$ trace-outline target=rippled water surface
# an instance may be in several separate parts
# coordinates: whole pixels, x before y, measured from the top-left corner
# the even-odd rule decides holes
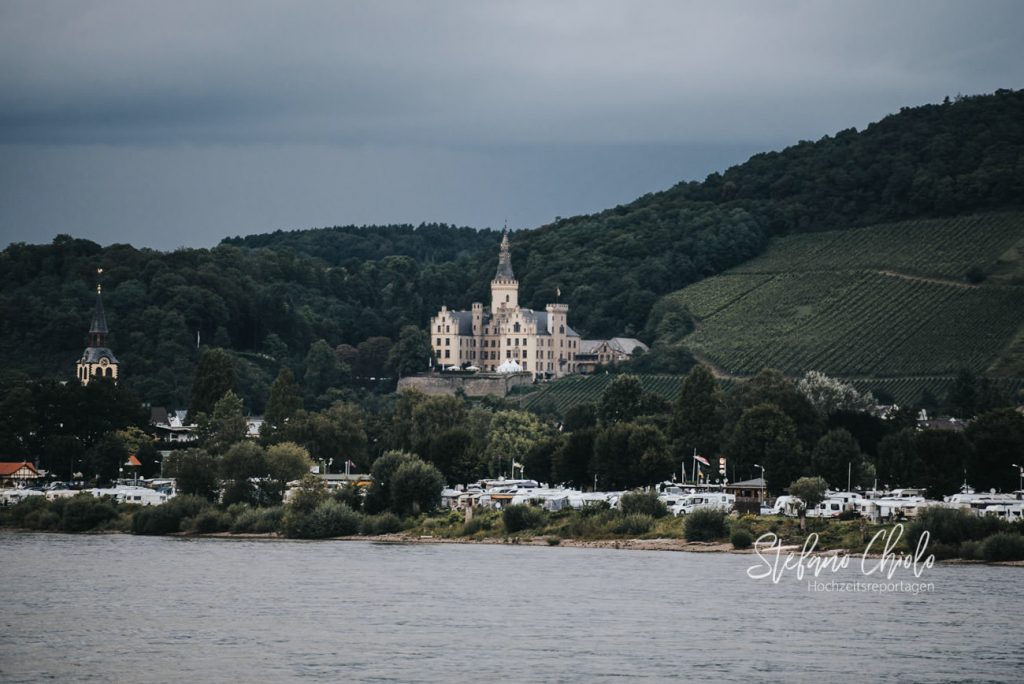
[[[121,535],[82,536],[0,533],[0,579],[3,583],[0,681],[269,682],[299,680],[404,682],[664,680],[682,678],[704,681],[862,681],[867,682],[1024,681],[1021,647],[1024,568],[938,565],[920,578],[935,585],[932,593],[815,593],[791,575],[777,583],[747,578],[753,556],[486,545],[385,545],[362,542],[312,542],[150,538]],[[840,577],[864,580],[853,567]]]

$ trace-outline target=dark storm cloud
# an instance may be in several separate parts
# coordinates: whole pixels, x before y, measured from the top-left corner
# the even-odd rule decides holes
[[[189,244],[210,244],[223,234],[334,223],[439,220],[488,226],[508,217],[523,226],[582,211],[595,210],[718,169],[756,151],[866,123],[906,105],[940,100],[943,96],[1021,86],[1023,4],[1016,2],[780,2],[706,3],[662,2],[205,2],[6,2],[0,5],[0,141],[8,150],[0,164],[0,240],[52,238],[55,222],[90,238],[167,246],[168,231]]]

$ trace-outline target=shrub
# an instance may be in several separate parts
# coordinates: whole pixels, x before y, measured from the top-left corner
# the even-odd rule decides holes
[[[753,542],[752,534],[748,530],[741,528],[732,531],[730,538],[733,548],[738,549],[746,549],[751,547]]]
[[[28,496],[23,499],[9,508],[5,514],[9,525],[16,527],[26,527],[25,521],[28,516],[34,512],[41,512],[46,510],[50,507],[50,503],[46,500],[45,496]]]
[[[585,504],[578,510],[578,514],[583,517],[587,517],[598,516],[612,509],[607,501],[598,501],[596,502],[590,502]]]
[[[283,518],[283,528],[286,535],[294,538],[317,539],[358,534],[360,527],[360,515],[344,504],[329,499],[318,504],[312,511],[306,512],[288,507]]]
[[[544,525],[546,517],[543,510],[526,504],[508,505],[502,512],[502,516],[506,533],[510,534],[524,530],[538,528]]]
[[[462,531],[462,536],[471,536],[483,529],[483,520],[479,517],[475,517],[468,522],[464,524]]]
[[[977,541],[964,541],[959,548],[959,557],[966,560],[983,560],[982,547],[982,543]]]
[[[621,510],[624,515],[636,514],[645,514],[655,518],[662,518],[668,514],[668,510],[665,504],[660,500],[655,492],[630,492],[623,495],[620,499],[620,506]]]
[[[61,523],[61,516],[54,511],[47,508],[41,508],[30,512],[23,518],[23,527],[35,530],[49,530],[54,531],[60,529]]]
[[[226,531],[231,528],[231,522],[230,515],[226,512],[219,511],[211,507],[200,512],[191,522],[190,527],[192,531],[202,534],[208,534]]]
[[[907,543],[910,550],[916,549],[920,538],[924,531],[929,531],[929,551],[937,544],[959,546],[963,541],[981,540],[1007,528],[1007,523],[994,516],[978,516],[969,511],[933,506],[919,511],[914,521],[907,530]]]
[[[856,520],[860,518],[861,516],[859,512],[855,510],[851,509],[847,509],[840,512],[837,519],[841,521],[847,521]]]
[[[280,506],[244,510],[238,515],[231,527],[231,533],[253,533],[262,534],[275,532],[280,529],[284,509]]]
[[[1003,561],[1011,561],[1024,560],[1024,537],[1018,534],[1003,532],[992,535],[986,539],[981,547],[982,557],[988,562]]]
[[[711,541],[724,538],[728,535],[726,520],[726,514],[722,511],[706,509],[699,509],[686,516],[685,523],[685,536],[688,541]]]
[[[379,535],[399,532],[403,529],[401,519],[389,511],[381,514],[363,517],[361,529],[361,534],[368,535]]]
[[[558,546],[561,542],[561,538],[552,536],[546,538],[546,541],[549,546]]]
[[[64,507],[62,525],[64,530],[70,532],[81,532],[94,529],[118,517],[116,506],[107,500],[98,499],[88,494],[81,494],[69,499]]]
[[[206,499],[193,495],[179,495],[158,506],[144,507],[135,512],[132,519],[131,531],[135,534],[150,535],[158,535],[177,533],[181,528],[181,522],[186,518],[195,518],[203,510],[211,505]]]
[[[640,535],[645,534],[653,528],[654,524],[654,517],[648,514],[642,513],[631,513],[623,516],[613,527],[613,531],[618,534],[635,535]]]

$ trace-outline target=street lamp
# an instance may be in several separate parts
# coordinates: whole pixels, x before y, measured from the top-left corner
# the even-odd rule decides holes
[[[764,490],[766,489],[765,472],[765,468],[760,465],[755,463],[753,466],[759,468],[761,471],[761,475],[762,483],[761,487],[762,491],[762,498],[761,496],[762,503],[765,499]]]
[[[1020,477],[1019,490],[1024,490],[1024,467],[1017,464],[1010,464],[1014,467],[1018,468]]]

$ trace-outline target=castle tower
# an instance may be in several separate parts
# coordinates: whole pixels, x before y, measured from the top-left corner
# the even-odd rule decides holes
[[[109,378],[116,383],[119,376],[119,362],[107,346],[107,336],[109,332],[102,302],[102,286],[97,283],[97,293],[93,317],[88,336],[88,345],[76,366],[77,376],[82,385],[87,385],[93,378]],[[101,268],[97,273],[103,273]]]
[[[507,226],[500,246],[498,265],[495,278],[491,282],[491,311],[494,315],[503,307],[510,310],[518,307],[518,282],[515,278],[512,268]]]

